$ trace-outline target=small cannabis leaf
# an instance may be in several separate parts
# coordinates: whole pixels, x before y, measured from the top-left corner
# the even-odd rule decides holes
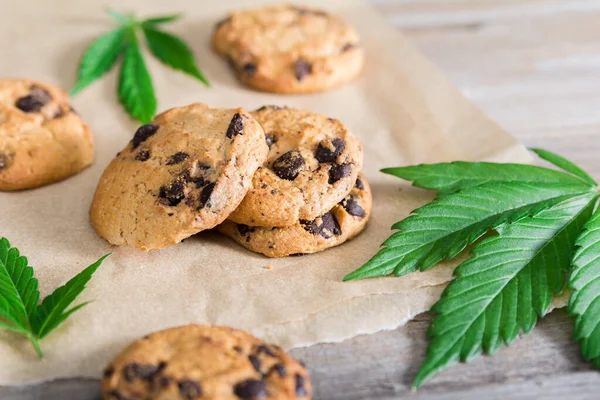
[[[118,92],[120,101],[131,116],[144,123],[150,122],[156,112],[157,102],[151,77],[147,68],[138,38],[138,30],[143,31],[150,50],[161,62],[177,70],[185,72],[209,86],[208,81],[197,67],[192,50],[181,38],[163,31],[157,26],[178,20],[181,14],[154,17],[138,21],[134,16],[124,14],[111,10],[107,10],[108,15],[119,24],[118,28],[107,33],[95,40],[84,53],[80,62],[78,72],[78,79],[70,94],[75,95],[102,76],[112,68],[121,56],[123,60],[119,80]]]
[[[538,318],[547,313],[552,298],[563,291],[568,274],[574,265],[569,285],[573,290],[569,311],[577,316],[575,329],[577,340],[581,340],[583,355],[600,366],[600,210],[593,214],[600,196],[597,183],[583,170],[571,162],[546,150],[532,149],[543,159],[562,169],[561,171],[529,165],[457,162],[386,169],[382,171],[412,181],[415,186],[439,191],[434,201],[412,212],[409,217],[393,225],[396,230],[383,244],[383,248],[363,266],[347,275],[344,281],[393,274],[397,276],[433,267],[441,261],[453,258],[472,243],[472,256],[455,268],[453,279],[431,311],[437,314],[431,323],[428,333],[430,341],[426,358],[413,383],[417,387],[443,369],[460,361],[467,362],[482,353],[493,354],[504,342],[507,346],[520,332],[527,333],[533,329]],[[476,242],[492,230],[496,234]]]
[[[86,286],[93,274],[109,255],[102,257],[44,299],[41,304],[37,304],[39,300],[38,282],[34,275],[34,269],[28,265],[27,258],[20,255],[19,250],[11,247],[9,241],[5,238],[0,238],[0,329],[6,329],[26,336],[32,343],[39,357],[44,357],[40,345],[40,340],[66,320],[71,314],[87,304],[85,303],[69,308]]]

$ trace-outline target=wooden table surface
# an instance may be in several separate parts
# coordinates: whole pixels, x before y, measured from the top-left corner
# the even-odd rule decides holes
[[[468,97],[526,145],[543,147],[557,152],[575,161],[600,180],[600,0],[369,0],[389,18],[390,23],[402,30],[459,86]],[[532,334],[522,337],[492,357],[480,357],[467,365],[461,364],[444,371],[416,393],[411,393],[410,384],[425,354],[426,342],[425,334],[431,315],[423,315],[398,330],[358,337],[339,344],[325,344],[292,351],[293,355],[303,360],[310,366],[317,399],[385,399],[398,398],[421,399],[599,399],[600,375],[581,359],[577,346],[571,341],[573,320],[563,310],[557,310],[540,322]],[[7,400],[52,399],[99,400],[98,380],[73,379],[30,387],[0,388],[0,398]]]

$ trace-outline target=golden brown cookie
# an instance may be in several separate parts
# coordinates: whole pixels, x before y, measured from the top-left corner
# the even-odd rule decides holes
[[[106,369],[102,381],[102,391],[105,400],[196,400],[227,400],[254,399],[277,400],[298,399],[311,400],[312,389],[308,372],[301,364],[286,354],[280,347],[268,344],[242,331],[226,327],[195,325],[189,325],[157,332],[130,344]]]
[[[240,205],[228,218],[234,222],[252,226],[277,227],[295,225],[299,219],[312,220],[328,211],[349,193],[362,166],[363,156],[362,145],[348,130],[342,122],[312,112],[277,106],[265,106],[251,114],[263,126],[270,149],[266,162],[256,173],[253,178],[252,187]]]
[[[340,203],[336,205],[328,212],[313,220],[302,220],[291,226],[278,228],[260,227],[254,227],[235,223],[227,220],[216,229],[227,235],[243,246],[252,251],[273,257],[314,253],[343,243],[357,236],[365,227],[370,217],[372,208],[372,196],[370,187],[364,175],[361,173],[350,193]]]
[[[217,24],[212,40],[214,48],[228,60],[242,82],[259,90],[280,93],[304,93],[322,91],[336,87],[355,79],[361,71],[364,61],[364,56],[357,33],[353,27],[338,17],[322,10],[285,5],[234,12]]]
[[[112,244],[130,246],[144,251],[161,248],[176,243],[200,231],[211,228],[222,222],[241,202],[251,184],[252,177],[256,170],[264,161],[268,151],[263,130],[253,117],[241,109],[220,109],[197,103],[185,107],[173,108],[157,116],[152,123],[139,128],[131,141],[108,166],[101,177],[91,206],[90,219],[98,234]]]
[[[39,82],[21,79],[0,79],[0,191],[8,191],[29,189],[60,181],[77,173],[92,163],[94,158],[93,138],[90,129],[72,109],[68,95],[58,88]]]

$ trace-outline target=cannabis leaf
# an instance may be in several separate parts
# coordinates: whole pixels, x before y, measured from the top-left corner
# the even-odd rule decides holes
[[[34,269],[28,265],[27,258],[20,255],[19,250],[11,247],[9,241],[5,238],[0,238],[0,329],[6,329],[26,336],[31,342],[39,356],[44,357],[40,345],[40,340],[66,320],[70,315],[88,303],[84,303],[68,309],[85,288],[93,274],[108,256],[106,255],[87,268],[47,297],[38,305],[39,295],[38,282],[34,275]]]
[[[600,368],[600,208],[587,223],[583,231],[576,241],[577,249],[572,263],[573,267],[568,286],[573,289],[568,308],[570,313],[577,316],[575,323],[575,340],[581,341],[581,350],[586,360],[593,360],[597,367]]]
[[[557,166],[561,171],[529,165],[457,162],[386,169],[382,171],[412,181],[415,186],[439,191],[434,201],[413,211],[409,217],[393,225],[396,230],[383,244],[383,248],[363,266],[347,275],[344,281],[393,274],[399,276],[418,270],[425,270],[445,259],[452,259],[472,243],[471,257],[455,268],[453,279],[431,311],[436,313],[428,332],[430,343],[426,358],[413,383],[417,387],[443,369],[460,361],[467,362],[482,353],[493,354],[503,343],[510,344],[520,332],[527,333],[533,329],[538,318],[546,314],[553,297],[563,291],[568,274],[573,264],[569,285],[573,290],[570,305],[571,313],[577,315],[575,330],[577,340],[581,340],[583,355],[600,366],[600,210],[593,214],[600,196],[597,183],[582,169],[558,155],[542,149],[532,149],[543,159]]]
[[[156,112],[157,103],[152,80],[148,71],[137,35],[139,30],[143,31],[151,51],[160,61],[176,70],[180,70],[194,77],[209,86],[208,81],[197,67],[192,50],[181,38],[160,30],[157,26],[178,20],[182,14],[177,14],[153,17],[138,21],[133,15],[124,14],[108,9],[107,14],[118,23],[119,27],[103,35],[94,41],[84,53],[79,65],[77,82],[71,91],[71,96],[76,94],[109,71],[119,58],[123,58],[119,79],[118,90],[119,100],[132,117],[144,123],[150,122]]]
[[[595,194],[587,194],[579,198],[568,201],[512,224],[506,224],[498,229],[499,235],[485,239],[472,249],[473,256],[457,267],[454,272],[456,278],[448,285],[439,301],[430,310],[439,314],[433,320],[428,331],[430,342],[426,359],[413,382],[415,387],[440,370],[459,361],[467,362],[484,352],[492,355],[503,341],[508,346],[520,332],[528,333],[534,328],[537,318],[545,316],[554,293],[561,293],[564,287],[566,268],[569,264],[576,237],[591,214],[597,198]]]

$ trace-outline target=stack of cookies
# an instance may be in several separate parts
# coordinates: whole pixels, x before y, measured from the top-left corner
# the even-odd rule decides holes
[[[371,212],[371,192],[365,177],[360,173],[363,159],[362,145],[340,121],[311,112],[284,107],[266,106],[250,113],[240,109],[215,109],[202,104],[192,105],[169,110],[157,116],[152,123],[139,128],[131,141],[107,167],[97,187],[90,213],[92,223],[98,233],[112,244],[131,246],[145,251],[166,247],[203,230],[216,228],[250,250],[273,257],[316,252],[342,243],[354,237],[364,229]]]

